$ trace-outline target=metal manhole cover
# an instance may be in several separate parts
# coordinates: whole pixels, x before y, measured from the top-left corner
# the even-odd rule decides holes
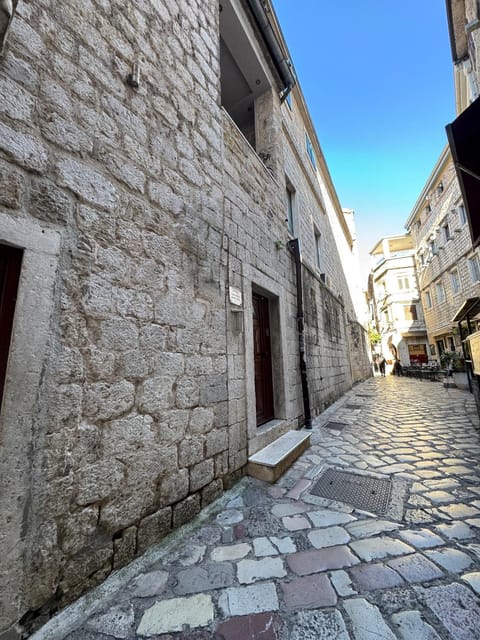
[[[346,503],[360,509],[384,516],[389,506],[392,489],[392,481],[389,479],[377,478],[350,473],[333,469],[327,469],[311,489],[313,495]]]
[[[339,422],[330,421],[323,425],[321,425],[325,428],[340,430],[347,426],[348,426],[348,424]]]

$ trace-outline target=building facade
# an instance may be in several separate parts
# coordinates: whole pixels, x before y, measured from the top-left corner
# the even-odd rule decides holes
[[[415,254],[418,280],[424,308],[426,325],[433,357],[438,361],[443,351],[461,351],[461,340],[456,323],[453,319],[457,311],[466,299],[478,295],[480,291],[480,258],[478,252],[473,249],[465,210],[458,182],[449,149],[446,147],[420,195],[406,223],[406,228],[410,232],[415,243]]]
[[[376,348],[377,355],[381,353],[391,365],[397,358],[402,366],[427,363],[431,355],[427,337],[423,311],[415,269],[414,250],[412,237],[408,234],[383,238],[371,249],[372,267],[369,290],[373,293],[373,319],[381,338],[381,342]]]
[[[0,25],[0,247],[3,296],[0,370],[3,389],[1,412],[1,541],[0,633],[30,628],[198,513],[244,472],[249,456],[288,430],[300,428],[307,419],[306,396],[313,416],[370,373],[364,328],[358,321],[345,274],[342,252],[354,249],[351,227],[343,215],[301,92],[295,80],[285,44],[271,7],[252,0],[143,2],[127,4],[114,0],[81,2],[19,1]],[[299,370],[302,358],[306,361],[306,381]]]

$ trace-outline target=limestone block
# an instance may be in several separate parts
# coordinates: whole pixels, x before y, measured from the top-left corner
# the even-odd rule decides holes
[[[221,496],[223,492],[223,484],[221,480],[217,479],[212,482],[202,489],[201,494],[201,504],[202,508],[203,508]]]
[[[162,504],[172,504],[178,502],[186,497],[189,492],[189,472],[185,469],[181,469],[177,473],[169,474],[162,479],[160,487],[160,496]]]
[[[106,571],[106,574],[110,573],[113,553],[113,545],[110,543],[102,547],[97,549],[90,548],[66,562],[62,572],[62,578],[60,584],[61,589],[67,594],[74,586],[85,584],[85,580],[94,573],[102,570]]]
[[[138,330],[134,322],[126,319],[117,318],[111,319],[100,322],[100,335],[99,346],[110,351],[129,351],[137,348],[138,344]]]
[[[21,201],[25,188],[25,180],[23,176],[20,172],[13,170],[9,167],[2,164],[0,167],[0,204],[11,209],[19,209],[21,205]]]
[[[55,363],[55,377],[58,382],[62,384],[79,382],[83,382],[84,377],[83,360],[81,353],[78,349],[65,348],[58,356]]]
[[[84,415],[92,419],[101,420],[111,420],[125,413],[133,407],[135,389],[134,385],[126,381],[122,381],[114,384],[110,384],[102,382],[93,383],[84,387],[84,392],[83,407]]]
[[[71,158],[66,158],[59,161],[57,168],[60,178],[61,184],[71,189],[74,193],[88,202],[99,207],[112,210],[116,206],[118,198],[117,192],[113,184],[109,181],[101,174],[86,164],[77,161]]]
[[[33,97],[18,84],[8,77],[0,78],[0,113],[12,119],[19,120],[26,122],[31,121],[33,111],[35,102]]]
[[[130,316],[143,321],[153,320],[153,302],[151,298],[148,294],[133,290],[125,289],[118,289],[116,293],[116,307],[119,314],[123,316]]]
[[[165,376],[160,376],[147,379],[140,385],[138,395],[137,402],[140,410],[155,416],[161,416],[164,410],[168,409],[173,407],[174,396],[173,391],[173,379]]]
[[[162,412],[162,419],[157,421],[158,432],[161,433],[161,438],[163,443],[168,444],[178,443],[184,438],[188,424],[189,414],[189,410],[172,410],[168,411]]]
[[[133,414],[113,421],[103,426],[101,431],[102,437],[102,450],[105,457],[110,459],[136,453],[140,450],[145,448],[149,449],[154,446],[156,433],[152,417],[143,415]]]
[[[13,129],[0,122],[0,149],[20,165],[28,169],[41,173],[46,170],[48,158],[47,149],[33,137]]]
[[[125,471],[125,466],[119,462],[107,460],[88,465],[78,471],[76,478],[77,489],[76,498],[77,505],[86,505],[97,502],[107,497],[120,490],[124,479]]]
[[[180,467],[189,467],[203,460],[204,456],[204,436],[193,436],[183,440],[179,446],[179,463]]]
[[[177,375],[182,375],[184,372],[185,364],[184,362],[185,358],[183,354],[179,353],[174,353],[162,351],[154,354],[155,369],[162,374]]]
[[[74,384],[61,384],[55,390],[51,398],[51,404],[49,409],[50,417],[50,431],[54,431],[60,429],[77,427],[80,422],[80,418],[82,411],[82,389],[80,385]]]
[[[98,507],[89,507],[68,515],[62,527],[61,547],[65,554],[69,556],[75,555],[88,545],[95,532],[97,524],[99,511]]]
[[[145,347],[150,349],[153,351],[165,351],[166,345],[170,331],[168,327],[157,325],[159,324],[150,324],[143,327],[140,332],[139,342],[141,347]]]
[[[82,352],[85,360],[85,364],[88,376],[94,379],[94,380],[108,378],[113,375],[115,363],[115,356],[110,352],[105,350],[99,349],[94,346],[90,346]]]
[[[213,428],[214,412],[212,408],[195,407],[190,415],[189,426],[189,432],[193,434],[206,434]],[[222,448],[212,452],[217,453],[225,447]],[[208,452],[207,450],[207,455],[211,455]],[[207,439],[207,447],[208,445],[208,437]]]
[[[208,433],[206,437],[206,455],[210,457],[223,451],[228,449],[228,431],[225,427],[224,429],[215,429]]]
[[[185,377],[178,380],[176,384],[176,406],[180,409],[190,408],[198,405],[199,397],[199,387],[197,382],[195,379]]]
[[[194,492],[208,484],[214,479],[214,461],[211,459],[207,459],[194,466],[190,471],[190,491]]]
[[[174,528],[178,527],[188,522],[196,516],[200,511],[200,496],[196,494],[190,496],[183,501],[174,506],[173,511],[173,524]]]
[[[139,380],[146,378],[153,373],[155,367],[153,354],[149,352],[143,352],[138,350],[123,352],[116,357],[116,374],[129,380]]]
[[[131,493],[124,492],[113,497],[101,508],[100,512],[99,525],[110,535],[131,526],[148,513],[155,502],[156,495],[153,488],[145,486],[141,488],[141,495],[138,489]]]
[[[153,514],[143,519],[140,523],[138,529],[138,543],[137,552],[141,553],[152,545],[157,543],[171,530],[172,520],[172,507],[166,507]]]
[[[114,552],[113,561],[113,568],[116,569],[126,565],[134,558],[136,551],[136,547],[137,527],[132,526],[122,531],[120,535],[114,538],[113,543]]]

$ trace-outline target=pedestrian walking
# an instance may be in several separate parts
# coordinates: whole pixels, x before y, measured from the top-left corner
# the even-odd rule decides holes
[[[378,363],[381,376],[385,376],[386,374],[386,361],[383,355],[381,355]]]

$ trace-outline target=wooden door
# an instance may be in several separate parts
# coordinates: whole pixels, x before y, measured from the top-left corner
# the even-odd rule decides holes
[[[1,406],[7,366],[12,328],[16,301],[18,284],[21,266],[22,256],[23,252],[19,249],[0,244],[0,406]]]
[[[257,422],[257,427],[274,418],[272,367],[270,335],[269,310],[268,299],[255,293],[253,295],[253,331],[254,353],[255,385]]]

